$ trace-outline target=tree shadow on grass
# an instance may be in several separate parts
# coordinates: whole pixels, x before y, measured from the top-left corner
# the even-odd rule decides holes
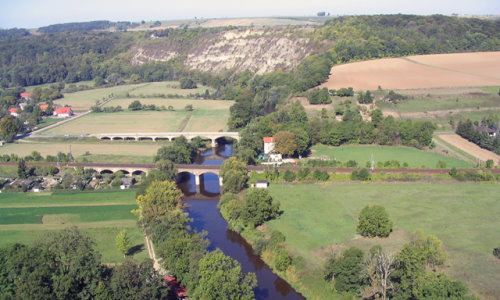
[[[131,256],[143,251],[144,249],[144,244],[139,244],[129,248],[126,255],[129,256]]]

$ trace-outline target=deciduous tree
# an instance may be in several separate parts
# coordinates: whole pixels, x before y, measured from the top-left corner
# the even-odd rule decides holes
[[[383,207],[379,205],[374,205],[370,206],[367,206],[362,209],[360,213],[359,220],[357,228],[357,232],[364,236],[371,237],[379,236],[380,237],[387,237],[392,230],[392,222],[390,221],[387,213]]]
[[[296,135],[293,133],[289,131],[279,131],[274,135],[275,147],[274,149],[278,152],[284,155],[292,155],[296,152],[297,148]]]
[[[241,265],[235,260],[230,257],[223,254],[221,250],[217,250],[207,254],[200,262],[199,267],[199,282],[192,296],[197,299],[234,299],[249,300],[255,297],[253,290],[257,283],[255,273],[242,274]]]
[[[119,232],[115,239],[115,242],[118,249],[124,256],[124,258],[127,254],[129,250],[130,246],[130,239],[128,235],[126,230],[123,230]]]

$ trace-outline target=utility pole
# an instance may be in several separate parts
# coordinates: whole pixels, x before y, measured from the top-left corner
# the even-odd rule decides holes
[[[375,163],[373,153],[371,155],[370,165],[371,167],[371,171],[373,171],[375,166]]]

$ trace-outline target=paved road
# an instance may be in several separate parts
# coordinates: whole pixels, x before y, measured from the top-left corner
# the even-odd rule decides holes
[[[130,169],[137,168],[139,169],[144,168],[152,169],[156,167],[155,164],[125,164],[103,163],[59,163],[59,166],[64,167],[83,167],[116,168]],[[431,174],[447,174],[450,169],[374,169],[372,173],[408,173]],[[206,165],[184,164],[178,164],[175,166],[179,169],[191,169],[216,170],[220,169],[220,165]],[[323,168],[309,167],[309,169],[313,171],[317,169],[323,171],[339,173],[350,173],[355,170],[359,170],[359,168]],[[57,166],[57,163],[53,162],[27,162],[26,166]],[[266,170],[271,170],[274,168],[267,166],[249,166],[246,167],[250,171],[255,171],[260,172]],[[278,170],[283,171],[289,170],[296,171],[307,168],[305,167],[278,167]],[[1,162],[0,166],[17,166],[17,162]],[[491,173],[500,173],[500,169],[491,169]],[[457,169],[460,171],[473,171],[478,169]]]

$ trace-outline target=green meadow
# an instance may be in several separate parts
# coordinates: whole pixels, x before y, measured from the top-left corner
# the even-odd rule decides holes
[[[439,161],[445,162],[447,167],[466,168],[472,167],[471,164],[465,161],[450,157],[409,147],[397,146],[356,145],[348,145],[337,147],[321,145],[316,145],[312,147],[312,158],[326,158],[343,162],[350,160],[357,161],[359,166],[365,167],[367,162],[371,160],[372,155],[376,163],[394,160],[398,160],[402,164],[406,162],[410,168],[418,168],[422,167],[431,168],[435,168]]]
[[[500,203],[499,198],[500,186],[496,184],[471,184],[467,183],[447,184],[272,184],[269,189],[274,199],[280,202],[283,213],[279,218],[268,223],[269,228],[281,231],[286,237],[286,242],[291,252],[303,256],[304,281],[312,289],[324,289],[326,285],[312,279],[320,279],[322,265],[329,253],[350,246],[356,246],[366,251],[377,243],[390,253],[396,252],[411,239],[411,234],[419,230],[435,235],[442,240],[449,255],[444,271],[454,278],[464,281],[475,293],[499,297],[500,289],[497,279],[500,269],[497,259],[492,254],[493,248],[498,247],[500,222]],[[376,203],[384,206],[394,224],[393,232],[387,239],[373,238],[375,239],[362,238],[356,235],[357,218],[362,207]]]
[[[29,243],[50,231],[59,230],[69,226],[76,226],[89,235],[96,241],[96,248],[102,253],[102,261],[106,263],[118,263],[123,261],[123,256],[115,246],[115,236],[122,230],[126,230],[131,240],[131,248],[128,252],[135,258],[140,260],[148,256],[144,247],[144,237],[137,226],[137,217],[130,211],[136,208],[134,191],[109,191],[105,192],[71,192],[39,193],[3,193],[0,198],[0,247],[12,243]]]

